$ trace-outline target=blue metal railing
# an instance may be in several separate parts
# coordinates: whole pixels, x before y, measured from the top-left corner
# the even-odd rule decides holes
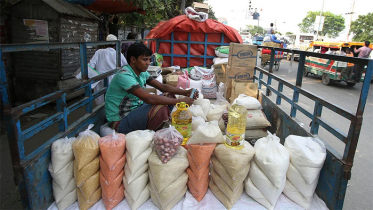
[[[281,99],[283,99],[291,105],[291,109],[289,115],[294,118],[296,117],[297,111],[299,111],[312,120],[311,124],[310,133],[313,135],[318,135],[319,127],[322,127],[345,144],[344,152],[343,156],[339,154],[333,154],[337,157],[341,157],[342,161],[352,164],[354,153],[358,139],[362,122],[362,113],[363,113],[367,98],[370,84],[370,80],[367,78],[372,78],[373,66],[373,60],[355,58],[333,55],[329,55],[310,52],[284,49],[260,46],[260,48],[266,48],[271,49],[271,60],[274,60],[274,51],[279,51],[296,53],[300,55],[295,85],[294,85],[271,73],[270,72],[274,65],[270,63],[269,72],[259,67],[255,67],[254,75],[259,71],[259,76],[254,76],[254,81],[258,80],[260,90],[263,84],[267,88],[266,93],[267,97],[272,91],[276,96],[276,104],[281,105]],[[321,98],[302,88],[303,74],[305,64],[306,56],[316,57],[360,64],[368,65],[359,100],[359,105],[355,114],[329,102]],[[349,132],[346,134],[339,129],[333,126],[325,119],[321,117],[323,107],[327,108],[349,120],[350,122]],[[300,94],[315,102],[313,114],[308,111],[298,103]],[[289,98],[282,93],[284,85],[293,90],[292,98]],[[273,79],[278,81],[278,87],[276,88],[271,85]],[[267,76],[267,81],[262,80],[265,73]]]
[[[170,54],[160,53],[163,57],[170,57],[171,59],[171,66],[173,66],[174,65],[173,60],[174,57],[187,58],[187,66],[185,67],[190,67],[190,58],[203,58],[204,62],[204,66],[206,66],[206,63],[207,59],[212,59],[216,57],[217,56],[208,56],[207,53],[208,45],[229,46],[229,43],[225,43],[224,40],[224,34],[221,34],[221,42],[208,42],[208,35],[210,34],[205,34],[204,40],[203,42],[195,41],[191,41],[191,33],[188,33],[188,40],[186,41],[175,40],[174,37],[174,32],[172,32],[171,35],[171,40],[169,40],[157,39],[156,52],[158,52],[160,47],[161,42],[162,43],[169,43],[171,44],[170,49]],[[204,45],[204,54],[202,55],[191,55],[190,48],[191,48],[191,44],[197,44]],[[187,44],[188,46],[186,55],[176,54],[174,52],[174,44],[177,43]]]

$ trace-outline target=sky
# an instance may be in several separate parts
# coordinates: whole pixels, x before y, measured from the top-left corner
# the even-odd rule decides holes
[[[345,13],[351,12],[353,3],[355,1],[354,9],[354,13],[352,16],[352,20],[356,20],[359,15],[365,15],[373,11],[373,0],[293,0],[251,0],[251,7],[256,8],[260,15],[259,25],[266,29],[269,28],[270,23],[274,23],[278,32],[284,33],[289,31],[295,33],[300,33],[299,27],[297,26],[307,14],[308,11],[321,11],[324,2],[323,11],[329,11],[335,14],[341,14],[345,19],[345,25],[346,27],[334,41],[346,41],[350,23],[351,15],[346,15]],[[228,21],[228,25],[238,30],[246,28],[246,25],[258,25],[258,21],[250,19],[245,19],[245,12],[249,5],[249,0],[207,0],[206,2],[212,7],[216,17],[225,17]]]

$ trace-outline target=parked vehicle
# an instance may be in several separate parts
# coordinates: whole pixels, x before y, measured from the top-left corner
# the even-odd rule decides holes
[[[356,83],[351,80],[347,81],[347,77],[339,79],[338,76],[341,75],[341,71],[347,66],[346,62],[337,61],[329,59],[322,59],[315,57],[310,56],[306,57],[304,73],[303,75],[306,77],[309,74],[317,75],[322,77],[322,83],[325,85],[330,85],[334,81],[339,82],[343,81],[347,83],[348,86],[354,86]],[[336,55],[344,55],[344,50],[347,48],[359,48],[365,45],[363,42],[329,42],[315,41],[310,44],[308,50],[314,52],[319,52],[320,54],[322,47],[324,50],[331,49],[336,49]],[[365,77],[366,67],[362,75],[361,81],[363,81]],[[358,54],[354,54],[356,58]],[[352,79],[355,77],[352,75]],[[372,44],[370,47],[372,48]]]
[[[252,44],[255,45],[261,45],[263,42],[263,37],[261,36],[256,36],[258,37],[253,37],[252,40]]]
[[[105,45],[109,42],[90,42],[88,43],[30,44],[16,45],[0,45],[0,88],[4,109],[4,116],[16,183],[20,192],[22,203],[25,209],[47,209],[53,201],[52,182],[48,169],[51,156],[50,149],[52,142],[65,136],[72,137],[87,128],[90,123],[95,125],[92,130],[99,132],[100,126],[105,123],[105,104],[94,107],[92,101],[106,92],[108,86],[107,77],[115,73],[118,69],[87,80],[87,46]],[[281,143],[289,135],[311,136],[317,137],[320,125],[328,132],[339,139],[345,145],[343,154],[339,154],[336,149],[326,143],[327,155],[324,165],[321,171],[316,193],[327,205],[331,209],[342,209],[348,181],[351,177],[351,170],[362,124],[362,120],[370,83],[364,80],[363,89],[361,93],[356,113],[351,112],[342,108],[337,104],[332,104],[324,99],[317,96],[302,88],[302,77],[297,77],[296,83],[289,82],[260,68],[255,68],[253,83],[258,81],[260,90],[263,85],[267,87],[266,94],[260,93],[263,109],[272,126],[268,130],[281,138]],[[4,52],[12,52],[57,49],[63,49],[69,47],[80,48],[80,62],[83,76],[86,80],[80,85],[50,94],[25,104],[12,108],[9,98],[4,66],[1,59]],[[26,129],[20,123],[21,116],[46,105],[57,102],[57,113]],[[324,106],[330,111],[340,115],[350,121],[350,131],[345,134],[320,117]],[[58,126],[57,130],[49,132],[50,139],[40,145],[32,145],[32,149],[25,147],[25,143],[33,137],[39,138],[38,134],[46,129]],[[371,78],[373,70],[373,60],[353,58],[346,58],[332,55],[331,57],[339,61],[350,61],[368,66],[367,76]],[[66,102],[66,94],[78,91],[85,88],[85,97],[73,104],[68,106]],[[311,128],[309,132],[295,120],[296,114],[298,110],[311,119]],[[293,53],[300,54],[300,60],[304,61],[307,55],[322,59],[329,56],[317,53],[294,50]],[[314,107],[303,108],[298,102],[299,94],[314,101]],[[103,79],[106,81],[103,89],[96,93],[92,94],[91,85]],[[85,114],[71,122],[67,118],[72,116],[72,112],[81,109]],[[290,103],[291,107],[290,113],[286,113],[280,106],[282,99]],[[281,93],[284,85],[293,90],[293,95],[289,97]],[[298,69],[298,75],[302,75],[304,68],[304,62],[300,62]],[[269,98],[270,92],[278,96],[275,103]],[[277,89],[270,85],[272,80],[276,80],[279,84]],[[171,53],[163,56],[168,56],[172,59],[180,55]],[[262,79],[265,73],[268,77],[268,83]],[[121,41],[115,41],[117,47],[121,46]],[[206,52],[201,58],[207,59]],[[290,51],[285,48],[280,51]],[[157,44],[162,41],[157,39]],[[314,110],[312,113],[306,110]]]
[[[290,41],[289,46],[288,44],[287,49],[296,50],[301,50],[305,51],[309,46],[309,44],[313,41],[314,41],[315,36],[312,34],[293,34],[289,35],[286,35],[289,37]],[[294,54],[294,60],[299,60],[300,55],[298,54]],[[287,60],[290,60],[291,58],[291,53],[288,53],[287,56]]]

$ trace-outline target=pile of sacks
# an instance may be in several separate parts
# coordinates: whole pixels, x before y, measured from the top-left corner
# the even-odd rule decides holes
[[[289,167],[287,173],[287,178],[285,186],[283,192],[285,195],[305,209],[309,209],[311,205],[316,187],[318,183],[319,175],[324,163],[326,156],[326,150],[324,144],[320,141],[314,138],[310,137],[303,137],[291,135],[285,139],[284,147],[289,151],[290,157],[290,162]]]
[[[126,140],[124,134],[116,133],[114,130],[113,133],[99,139],[99,144],[101,153],[99,157],[101,170],[100,171],[100,182],[102,190],[102,198],[104,205],[107,210],[111,210],[113,208],[124,199],[124,186],[122,182],[122,179],[124,175],[124,172],[123,168],[126,160],[125,153]]]
[[[212,192],[220,201],[227,209],[231,209],[240,197],[243,191],[244,185],[244,181],[248,174],[250,169],[250,162],[255,154],[255,150],[249,143],[245,141],[243,148],[239,150],[229,147],[224,144],[218,144],[214,150],[212,160],[211,158],[212,165],[210,166],[211,178],[209,186]]]
[[[138,209],[139,207],[147,201],[150,196],[148,180],[149,180],[148,167],[148,159],[153,149],[150,146],[155,132],[148,130],[140,130],[131,132],[126,135],[126,148],[127,146],[126,156],[127,162],[124,169],[125,171],[125,175],[123,178],[123,182],[125,187],[125,191],[124,191],[126,199],[131,209],[134,210]]]
[[[278,199],[284,189],[286,181],[286,175],[289,165],[289,152],[280,142],[279,138],[269,133],[267,137],[262,138],[257,141],[254,146],[256,153],[251,163],[251,168],[248,176],[245,182],[245,189],[246,193],[263,206],[270,210],[274,209]]]
[[[101,198],[100,175],[99,170],[100,166],[99,159],[99,152],[100,152],[98,140],[100,139],[100,136],[94,132],[90,130],[93,126],[91,123],[86,131],[81,132],[73,144],[73,149],[75,158],[74,165],[74,174],[77,187],[78,187],[77,192],[78,201],[80,209],[85,210],[89,209],[92,206]]]
[[[203,198],[208,190],[209,180],[209,165],[211,156],[215,148],[216,144],[212,143],[213,144],[188,144],[188,153],[187,155],[190,167],[188,167],[186,171],[188,175],[188,180],[187,185],[190,192],[199,203]]]
[[[74,177],[74,156],[73,152],[72,145],[76,138],[67,138],[57,140],[52,144],[51,151],[51,163],[49,166],[49,170],[53,180],[52,184],[53,188],[53,193],[55,200],[58,209],[63,210],[67,208],[77,200],[76,183]]]
[[[187,190],[188,175],[185,171],[189,165],[187,154],[187,150],[180,146],[177,152],[167,163],[163,163],[156,153],[155,149],[151,154],[148,159],[149,167],[149,176],[150,184],[149,188],[152,201],[159,209],[165,210],[169,210],[177,204],[184,196]]]
[[[244,94],[240,94],[233,102],[233,104],[236,104],[244,106],[248,111],[247,118],[246,126],[245,139],[249,141],[250,143],[254,144],[257,139],[268,136],[267,135],[267,128],[271,126],[270,122],[267,119],[263,111],[262,112],[262,107],[260,103],[256,98],[248,96]]]

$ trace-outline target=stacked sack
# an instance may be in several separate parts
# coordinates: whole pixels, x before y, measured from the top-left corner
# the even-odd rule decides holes
[[[251,163],[251,168],[248,176],[245,182],[245,189],[246,193],[259,203],[270,210],[274,208],[285,186],[286,180],[286,175],[289,165],[289,154],[286,148],[280,144],[280,139],[274,135],[269,134],[268,136],[260,139],[256,142],[254,146],[256,153]]]
[[[318,140],[314,138],[310,137],[303,137],[291,135],[285,139],[285,148],[289,151],[290,157],[290,161],[289,168],[287,172],[287,178],[285,186],[283,193],[292,200],[299,205],[305,209],[309,209],[311,205],[316,187],[318,183],[319,175],[324,163],[326,156],[326,150],[324,144]]]
[[[110,210],[116,206],[120,202],[124,199],[124,187],[122,181],[124,174],[123,168],[125,163],[126,158],[125,153],[126,140],[124,134],[116,133],[114,130],[113,133],[99,139],[99,144],[101,153],[99,157],[101,170],[100,171],[100,182],[102,190],[102,198],[104,205],[107,210]]]
[[[187,190],[188,175],[185,171],[189,164],[187,156],[187,150],[180,146],[183,140],[182,135],[173,127],[163,129],[156,132],[153,138],[154,139],[155,149],[148,158],[149,168],[149,175],[150,185],[149,187],[151,198],[154,204],[160,209],[170,210],[174,206],[183,198]]]
[[[203,198],[208,190],[209,178],[209,167],[210,159],[216,145],[215,143],[209,144],[188,144],[188,151],[187,155],[190,167],[188,167],[186,171],[188,175],[188,180],[187,185],[190,192],[199,203]]]
[[[125,191],[124,191],[126,199],[131,209],[134,210],[138,209],[141,205],[147,201],[150,196],[148,185],[149,176],[148,173],[148,159],[153,149],[150,146],[155,132],[148,130],[140,130],[131,132],[126,135],[126,149],[127,147],[126,156],[127,162],[124,169],[125,171],[125,175],[123,178],[123,182],[125,187]]]
[[[266,131],[266,129],[270,126],[271,126],[270,122],[268,121],[263,111],[262,112],[262,107],[260,103],[256,98],[248,96],[244,94],[240,94],[234,101],[232,105],[234,104],[238,104],[243,106],[248,110],[246,126],[245,139],[249,141],[253,144],[254,144],[256,140],[260,138],[265,137],[268,135]]]
[[[202,81],[202,86],[201,93],[203,94],[204,98],[208,99],[212,98],[216,98],[216,94],[218,91],[218,86],[216,80],[215,74],[213,69],[209,69],[201,67],[195,66],[195,70],[201,75]]]
[[[255,150],[248,142],[244,141],[244,147],[241,149],[237,149],[229,147],[224,144],[218,144],[215,149],[211,160],[212,164],[210,167],[211,177],[209,186],[211,191],[220,201],[227,209],[231,209],[240,197],[243,191],[244,181],[248,174],[250,169],[250,162],[255,154]]]
[[[52,144],[51,151],[51,163],[49,166],[49,170],[53,180],[52,187],[53,185],[53,193],[55,200],[57,206],[59,210],[63,210],[67,208],[77,200],[76,187],[76,183],[74,177],[74,156],[73,152],[72,145],[76,138],[67,138],[57,140]]]
[[[90,130],[94,125],[90,124],[87,130],[80,133],[76,140],[73,144],[73,149],[75,158],[74,165],[74,175],[77,187],[78,187],[77,194],[79,206],[79,209],[86,210],[92,206],[101,198],[100,175],[99,171],[100,165],[98,156],[100,151],[98,141],[100,136],[94,132]]]

